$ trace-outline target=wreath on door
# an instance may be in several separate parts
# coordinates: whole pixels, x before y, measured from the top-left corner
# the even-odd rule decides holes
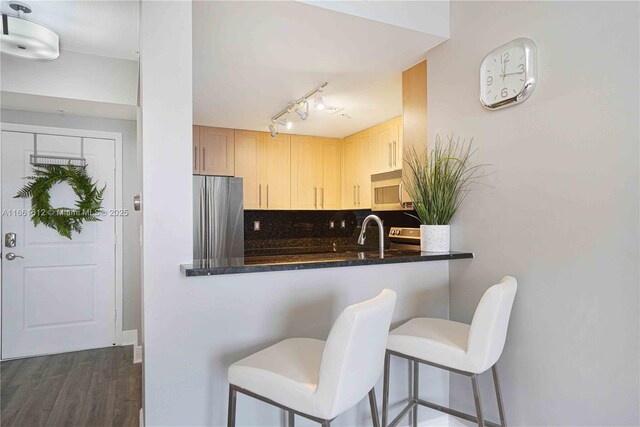
[[[98,216],[101,210],[103,198],[106,187],[98,188],[97,182],[92,181],[86,170],[86,165],[82,167],[55,165],[34,166],[33,175],[25,178],[29,180],[14,198],[31,198],[31,219],[35,227],[40,224],[58,231],[60,235],[71,239],[72,231],[80,233],[85,222],[102,221]],[[51,207],[50,192],[55,184],[66,183],[70,185],[77,197],[74,208],[62,207]]]

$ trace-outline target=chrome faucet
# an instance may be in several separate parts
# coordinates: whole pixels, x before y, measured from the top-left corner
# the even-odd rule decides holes
[[[383,223],[381,219],[377,216],[372,214],[366,217],[363,222],[361,228],[361,232],[358,239],[358,244],[364,245],[366,237],[365,232],[366,234],[366,228],[369,222],[373,220],[377,223],[379,230],[379,245],[380,257],[383,258],[384,256],[384,232]]]

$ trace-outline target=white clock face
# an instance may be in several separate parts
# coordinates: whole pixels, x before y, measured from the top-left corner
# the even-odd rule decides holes
[[[518,39],[503,46],[491,52],[483,61],[480,71],[480,97],[483,104],[488,108],[492,109],[504,107],[523,100],[533,87],[535,80],[532,75],[532,57],[531,46],[527,50],[527,45]]]

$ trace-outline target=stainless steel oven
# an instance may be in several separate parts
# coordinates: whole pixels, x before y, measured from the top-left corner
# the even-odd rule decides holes
[[[386,173],[372,175],[372,211],[388,211],[411,210],[413,207],[409,196],[403,184],[402,177],[402,171],[395,171]]]

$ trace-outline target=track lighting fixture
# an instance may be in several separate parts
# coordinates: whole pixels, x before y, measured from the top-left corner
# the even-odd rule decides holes
[[[325,110],[326,107],[321,96],[318,94],[314,100],[314,105],[316,109],[316,110],[321,111]]]
[[[270,135],[275,138],[278,134],[277,129],[275,123],[271,123],[269,126]]]
[[[304,100],[306,101],[300,103],[296,106],[295,113],[299,116],[301,120],[306,120],[308,116],[308,101]]]
[[[315,95],[314,104],[315,108],[319,111],[323,111],[326,107],[319,93],[329,83],[325,82],[300,98],[291,102],[282,110],[277,114],[272,117],[269,127],[272,138],[278,135],[277,125],[281,125],[288,129],[292,129],[293,123],[286,117],[294,111],[299,117],[303,121],[307,119],[309,115],[309,99]]]

